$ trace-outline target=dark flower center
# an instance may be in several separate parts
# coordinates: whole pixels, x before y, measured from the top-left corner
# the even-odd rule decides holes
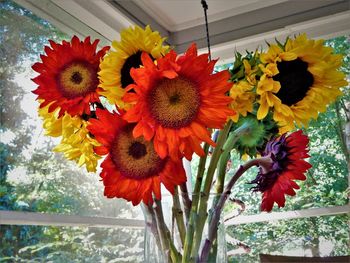
[[[255,192],[259,191],[260,192],[264,192],[273,186],[279,175],[278,173],[271,173],[263,174],[260,172],[259,172],[256,178],[249,183],[252,184],[256,184],[256,186],[252,187],[253,191]]]
[[[87,94],[96,90],[98,83],[97,73],[97,69],[95,65],[91,64],[87,61],[82,61],[77,60],[67,64],[60,69],[56,77],[57,85],[63,96],[67,98],[72,99],[78,97],[87,95]]]
[[[137,141],[132,143],[129,149],[129,155],[136,159],[139,159],[147,154],[146,147],[145,145]]]
[[[277,65],[279,72],[273,79],[280,82],[281,87],[278,93],[276,94],[278,98],[280,98],[283,104],[290,106],[297,103],[303,99],[310,88],[313,84],[314,80],[313,75],[307,70],[308,64],[299,58],[295,60],[291,61],[287,61],[277,62]]]
[[[268,142],[264,151],[262,154],[264,156],[270,156],[273,162],[270,168],[267,172],[263,172],[261,167],[257,176],[254,180],[249,183],[257,185],[253,187],[253,191],[258,191],[263,192],[267,190],[272,187],[280,175],[284,170],[287,166],[290,161],[288,157],[290,149],[288,148],[286,140],[286,133],[279,138],[275,138]]]
[[[196,83],[183,77],[178,77],[173,79],[163,79],[151,89],[148,95],[148,102],[152,116],[158,121],[158,123],[164,127],[176,129],[189,125],[197,115],[201,101],[200,100],[200,95]]]
[[[179,94],[175,94],[173,95],[169,98],[170,105],[171,104],[173,104],[174,105],[178,103],[179,101],[180,103],[180,98]]]
[[[122,88],[126,88],[129,84],[133,84],[134,82],[130,74],[131,67],[132,68],[139,68],[141,64],[142,66],[141,56],[142,52],[140,51],[138,51],[138,52],[128,57],[124,63],[122,68],[121,71],[121,84]]]
[[[83,79],[82,75],[81,74],[81,73],[76,71],[76,72],[73,73],[71,77],[71,81],[75,83],[76,84],[80,84]]]
[[[122,175],[126,177],[138,180],[143,179],[154,176],[158,176],[160,172],[162,172],[167,162],[167,158],[161,159],[155,151],[152,141],[146,141],[143,137],[134,138],[132,132],[135,125],[129,125],[124,127],[122,131],[117,134],[114,142],[111,149],[111,157],[113,162]]]

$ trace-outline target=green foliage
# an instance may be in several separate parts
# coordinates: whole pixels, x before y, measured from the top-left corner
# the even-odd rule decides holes
[[[9,142],[0,142],[0,210],[31,211],[70,214],[113,216],[118,217],[135,215],[125,202],[106,201],[102,195],[102,186],[96,175],[88,174],[50,151],[52,142],[48,142],[44,147],[34,147],[33,142],[33,128],[28,123],[28,116],[19,105],[26,93],[24,89],[16,83],[14,76],[24,71],[25,62],[38,59],[49,39],[60,40],[68,37],[49,23],[9,0],[0,0],[0,86],[1,90],[0,103],[0,132],[11,132],[14,138]],[[143,238],[140,230],[122,229],[99,229],[80,227],[11,226],[0,225],[0,262],[107,262],[142,262],[142,248]],[[344,192],[347,186],[347,161],[349,157],[345,150],[341,130],[346,120],[344,105],[349,101],[349,91],[344,88],[344,96],[316,121],[312,123],[307,131],[311,140],[311,162],[314,168],[309,172],[307,180],[302,183],[296,197],[287,199],[285,210],[301,209],[347,204],[347,198]],[[322,238],[331,241],[334,246],[330,255],[341,255],[349,253],[348,247],[347,216],[343,215],[284,221],[273,223],[248,224],[227,228],[229,234],[252,247],[252,253],[233,260],[244,262],[256,262],[258,253],[282,253],[288,249],[301,247],[305,249],[312,248],[315,255]],[[250,192],[250,181],[257,175],[254,169],[240,180],[232,195],[243,201],[247,207],[246,213],[258,214],[261,196]],[[345,54],[343,71],[350,74],[350,50],[349,43],[346,36],[327,41],[337,52]],[[238,167],[240,162],[237,154],[232,153],[232,167]],[[23,155],[29,147],[34,148],[28,158]],[[226,66],[218,66],[215,70],[222,70]],[[9,174],[18,176],[9,180]],[[231,169],[229,175],[234,173]],[[22,169],[21,173],[15,172]]]
[[[30,64],[39,60],[39,54],[43,53],[44,45],[48,45],[48,38],[58,41],[69,38],[49,23],[9,0],[0,0],[0,70],[1,90],[0,103],[1,115],[0,130],[1,134],[0,153],[0,210],[7,210],[97,216],[128,217],[137,216],[127,203],[114,200],[107,200],[103,195],[103,186],[96,174],[88,174],[73,163],[66,161],[61,155],[55,154],[51,151],[53,143],[50,139],[43,140],[42,133],[39,139],[35,132],[38,128],[32,125],[38,120],[32,118],[23,111],[21,103],[28,94],[27,88],[17,81],[16,76],[27,71]],[[60,227],[0,225],[0,262],[138,262],[142,261],[143,245],[142,230],[124,229],[105,229],[81,227]],[[38,140],[44,141],[37,146]]]
[[[345,106],[349,101],[349,93],[348,88],[343,88],[344,95],[333,105],[329,106],[327,112],[320,114],[318,119],[311,122],[310,127],[305,130],[310,139],[310,163],[314,166],[308,173],[306,182],[298,182],[301,188],[295,197],[287,197],[285,208],[281,209],[275,208],[274,211],[287,211],[321,207],[340,206],[348,203],[346,192],[348,185],[348,170],[349,154],[344,146],[343,131],[344,125],[348,120],[345,113]],[[228,228],[229,234],[251,247],[252,253],[240,256],[232,257],[230,262],[257,262],[259,253],[284,254],[299,248],[299,256],[309,249],[310,255],[328,254],[320,248],[329,247],[328,255],[349,255],[348,241],[349,243],[348,222],[349,218],[346,214],[337,216],[328,216],[252,224],[246,224]],[[240,180],[233,192],[233,196],[243,201],[247,208],[246,214],[258,214],[262,196],[258,193],[248,193],[251,186],[247,183],[256,176],[256,171],[251,171]],[[339,37],[327,41],[327,44],[333,47],[336,53],[344,53],[344,64],[342,70],[349,75],[350,61],[350,44],[347,37]],[[236,167],[240,163],[234,154],[232,158],[233,163],[232,167]],[[235,209],[228,206],[227,210]],[[325,239],[329,242],[325,245]]]
[[[231,81],[236,82],[243,80],[246,78],[246,70],[243,62],[245,59],[252,68],[259,63],[259,54],[256,50],[256,52],[252,52],[246,51],[246,54],[242,56],[238,51],[235,55],[235,60],[233,66],[230,65],[232,64],[227,65],[228,68],[230,68],[231,80]],[[259,76],[261,75],[260,73]]]
[[[236,262],[253,263],[258,262],[258,253],[271,254],[287,254],[296,249],[299,256],[309,252],[309,256],[316,256],[328,254],[332,256],[346,255],[349,253],[348,244],[349,237],[347,223],[349,216],[345,215],[339,215],[337,216],[329,216],[310,218],[306,218],[282,221],[274,222],[269,222],[241,225],[231,230],[231,235],[249,245],[252,249],[252,253],[231,258],[229,262]],[[324,250],[329,250],[328,253]]]
[[[48,39],[59,40],[67,36],[61,32],[45,20],[35,15],[27,9],[23,8],[12,1],[8,0],[2,0],[0,3],[0,18],[1,16],[0,25],[1,25],[0,29],[1,57],[1,62],[6,64],[12,67],[16,67],[17,70],[21,71],[21,64],[24,60],[33,59],[37,60],[40,53],[43,53],[43,45],[48,43]]]

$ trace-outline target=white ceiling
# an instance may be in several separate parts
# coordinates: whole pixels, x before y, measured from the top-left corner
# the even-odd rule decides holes
[[[243,52],[261,47],[277,38],[282,41],[289,35],[293,35],[303,32],[314,38],[326,38],[350,34],[350,0],[205,0],[208,4],[208,14],[211,49],[213,58],[220,58],[219,63],[227,63],[232,61],[235,51]],[[88,36],[101,39],[104,45],[109,44],[111,40],[119,39],[119,33],[122,29],[135,24],[142,26],[151,25],[152,29],[160,32],[162,36],[167,38],[167,42],[171,45],[180,53],[186,50],[192,41],[196,43],[201,52],[207,52],[207,46],[203,7],[200,0],[14,0],[52,23],[63,31],[71,35]]]
[[[153,17],[156,21],[169,31],[173,32],[189,28],[203,24],[204,20],[203,16],[204,12],[200,0],[138,0],[133,1],[148,14]],[[285,2],[288,0],[207,0],[208,7],[208,21],[212,22],[237,15],[245,13],[276,4]]]
[[[206,0],[208,7],[208,15],[210,39],[211,45],[215,46],[251,38],[261,34],[268,34],[279,31],[289,34],[298,32],[290,32],[289,28],[294,28],[302,23],[309,23],[314,20],[325,18],[329,19],[332,15],[334,19],[341,14],[350,10],[350,0]],[[135,23],[144,26],[148,24],[167,38],[168,43],[174,46],[177,51],[181,52],[185,51],[191,42],[196,42],[199,48],[203,48],[207,46],[204,13],[201,0],[109,0],[116,8]],[[341,21],[349,29],[350,18],[349,13],[346,19],[348,22]],[[318,22],[318,26],[328,26]]]

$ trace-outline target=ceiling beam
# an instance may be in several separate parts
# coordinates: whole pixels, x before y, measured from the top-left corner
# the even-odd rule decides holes
[[[133,24],[131,20],[121,12],[117,9],[113,7],[111,3],[107,1],[77,0],[51,0],[54,4],[60,7],[64,10],[70,13],[71,15],[87,25],[95,31],[100,33],[110,41],[119,38],[119,32],[123,29]]]
[[[302,32],[308,33],[309,37],[332,37],[349,33],[350,29],[350,0],[324,0],[320,1],[289,1],[276,4],[220,20],[209,23],[209,29],[213,58],[220,58],[218,64],[225,64],[233,61],[234,51],[254,50],[259,47],[263,47],[266,41],[272,41],[277,37],[283,41],[285,37]],[[206,51],[207,46],[205,29],[205,25],[195,26],[183,30],[175,31],[169,31],[156,20],[158,19],[149,15],[138,5],[133,1],[128,1],[110,0],[112,4],[141,27],[150,24],[154,30],[158,30],[163,36],[168,37],[167,43],[173,46],[178,53],[183,53],[188,47],[190,43],[195,42],[202,53]]]
[[[107,0],[101,0],[97,1],[91,0],[37,0],[13,0],[18,4],[28,9],[38,16],[46,20],[63,32],[71,36],[76,35],[80,37],[90,36],[95,39],[100,39],[102,43],[99,45],[110,45],[110,42],[119,38],[121,30],[134,24],[132,20],[131,20],[116,8]]]
[[[266,32],[277,30],[288,26],[294,24],[350,10],[349,0],[342,1],[338,0],[333,1],[289,1],[285,3],[278,4],[234,16],[210,23],[209,24],[210,41],[213,46],[226,42],[237,40]],[[169,40],[176,48],[179,53],[184,52],[188,47],[191,42],[196,42],[198,47],[202,48],[206,47],[205,29],[204,24],[176,32],[172,32]]]
[[[170,37],[170,32],[164,27],[156,21],[153,17],[148,14],[136,4],[132,1],[126,1],[110,0],[110,3],[126,16],[130,19],[136,24],[142,27],[145,27],[146,25],[150,25],[152,29],[158,31],[161,35],[162,37],[166,37],[168,42],[169,35]],[[171,43],[167,42],[169,43],[167,44],[173,44]]]
[[[246,50],[253,51],[257,49],[261,50],[267,48],[266,42],[273,43],[277,39],[283,43],[288,36],[297,35],[301,33],[306,33],[311,38],[318,38],[327,39],[339,36],[350,35],[350,10],[332,15],[307,21],[300,23],[292,24],[280,29],[268,32],[264,32],[251,36],[232,41],[222,43],[212,46],[211,51],[213,58],[221,58],[216,65],[232,63],[234,59],[234,52],[239,52],[244,54]],[[207,52],[207,48],[201,48],[199,52]]]
[[[350,34],[350,0],[323,0],[321,1],[288,1],[242,14],[234,15],[230,18],[219,20],[209,24],[209,32],[211,37],[212,53],[212,58],[220,58],[218,64],[225,64],[233,61],[235,51],[243,52],[247,49],[251,51],[264,46],[266,41],[272,41],[277,38],[283,41],[286,36],[306,32],[309,37],[317,38],[322,37],[332,37],[343,34]],[[19,4],[31,10],[36,14],[46,19],[63,31],[71,35],[85,36],[89,35],[93,38],[98,38],[102,40],[101,45],[109,45],[111,40],[119,40],[119,33],[121,29],[136,23],[142,27],[149,23],[154,30],[158,30],[163,37],[168,37],[167,43],[175,48],[178,53],[184,52],[188,47],[189,43],[196,42],[200,52],[207,52],[204,25],[198,26],[175,32],[170,32],[144,11],[133,1],[103,0],[96,1],[92,0],[40,0],[14,0]]]
[[[78,18],[74,17],[68,12],[55,4],[49,0],[42,0],[38,1],[34,0],[14,0],[17,4],[24,7],[32,12],[36,15],[48,21],[53,25],[63,32],[71,36],[76,35],[79,37],[84,37],[89,35],[95,38],[103,39],[107,43],[107,39],[99,33],[94,31],[87,25],[80,21]]]

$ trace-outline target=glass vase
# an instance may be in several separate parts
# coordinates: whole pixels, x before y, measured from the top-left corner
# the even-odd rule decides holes
[[[147,207],[143,206],[142,209],[145,218],[144,249],[144,262],[147,263],[174,263],[173,262],[170,256],[170,251],[168,254],[162,247],[161,240],[157,226],[154,219],[154,214],[152,215]],[[217,238],[210,251],[208,261],[205,263],[227,263],[227,246],[225,237],[226,233],[225,225],[223,223],[223,219],[220,219],[217,232]],[[162,204],[165,222],[170,233],[171,239],[178,252],[182,255],[183,253],[183,249],[175,221],[171,214],[172,209],[169,200],[163,200]],[[203,233],[201,243],[201,249],[207,236],[208,224],[206,224]],[[194,258],[192,262],[197,262]]]
[[[167,262],[164,254],[160,247],[160,244],[158,244],[154,235],[152,231],[152,226],[146,224],[145,228],[144,239],[144,261],[142,262],[149,263],[163,263]]]
[[[212,246],[210,250],[208,259],[205,263],[227,263],[227,253],[226,232],[226,228],[223,222],[224,222],[223,218],[221,215],[219,223],[217,227],[217,237]],[[207,221],[205,227],[201,242],[201,247],[200,251],[201,251],[204,245],[205,241],[207,237],[208,229],[208,224]]]

